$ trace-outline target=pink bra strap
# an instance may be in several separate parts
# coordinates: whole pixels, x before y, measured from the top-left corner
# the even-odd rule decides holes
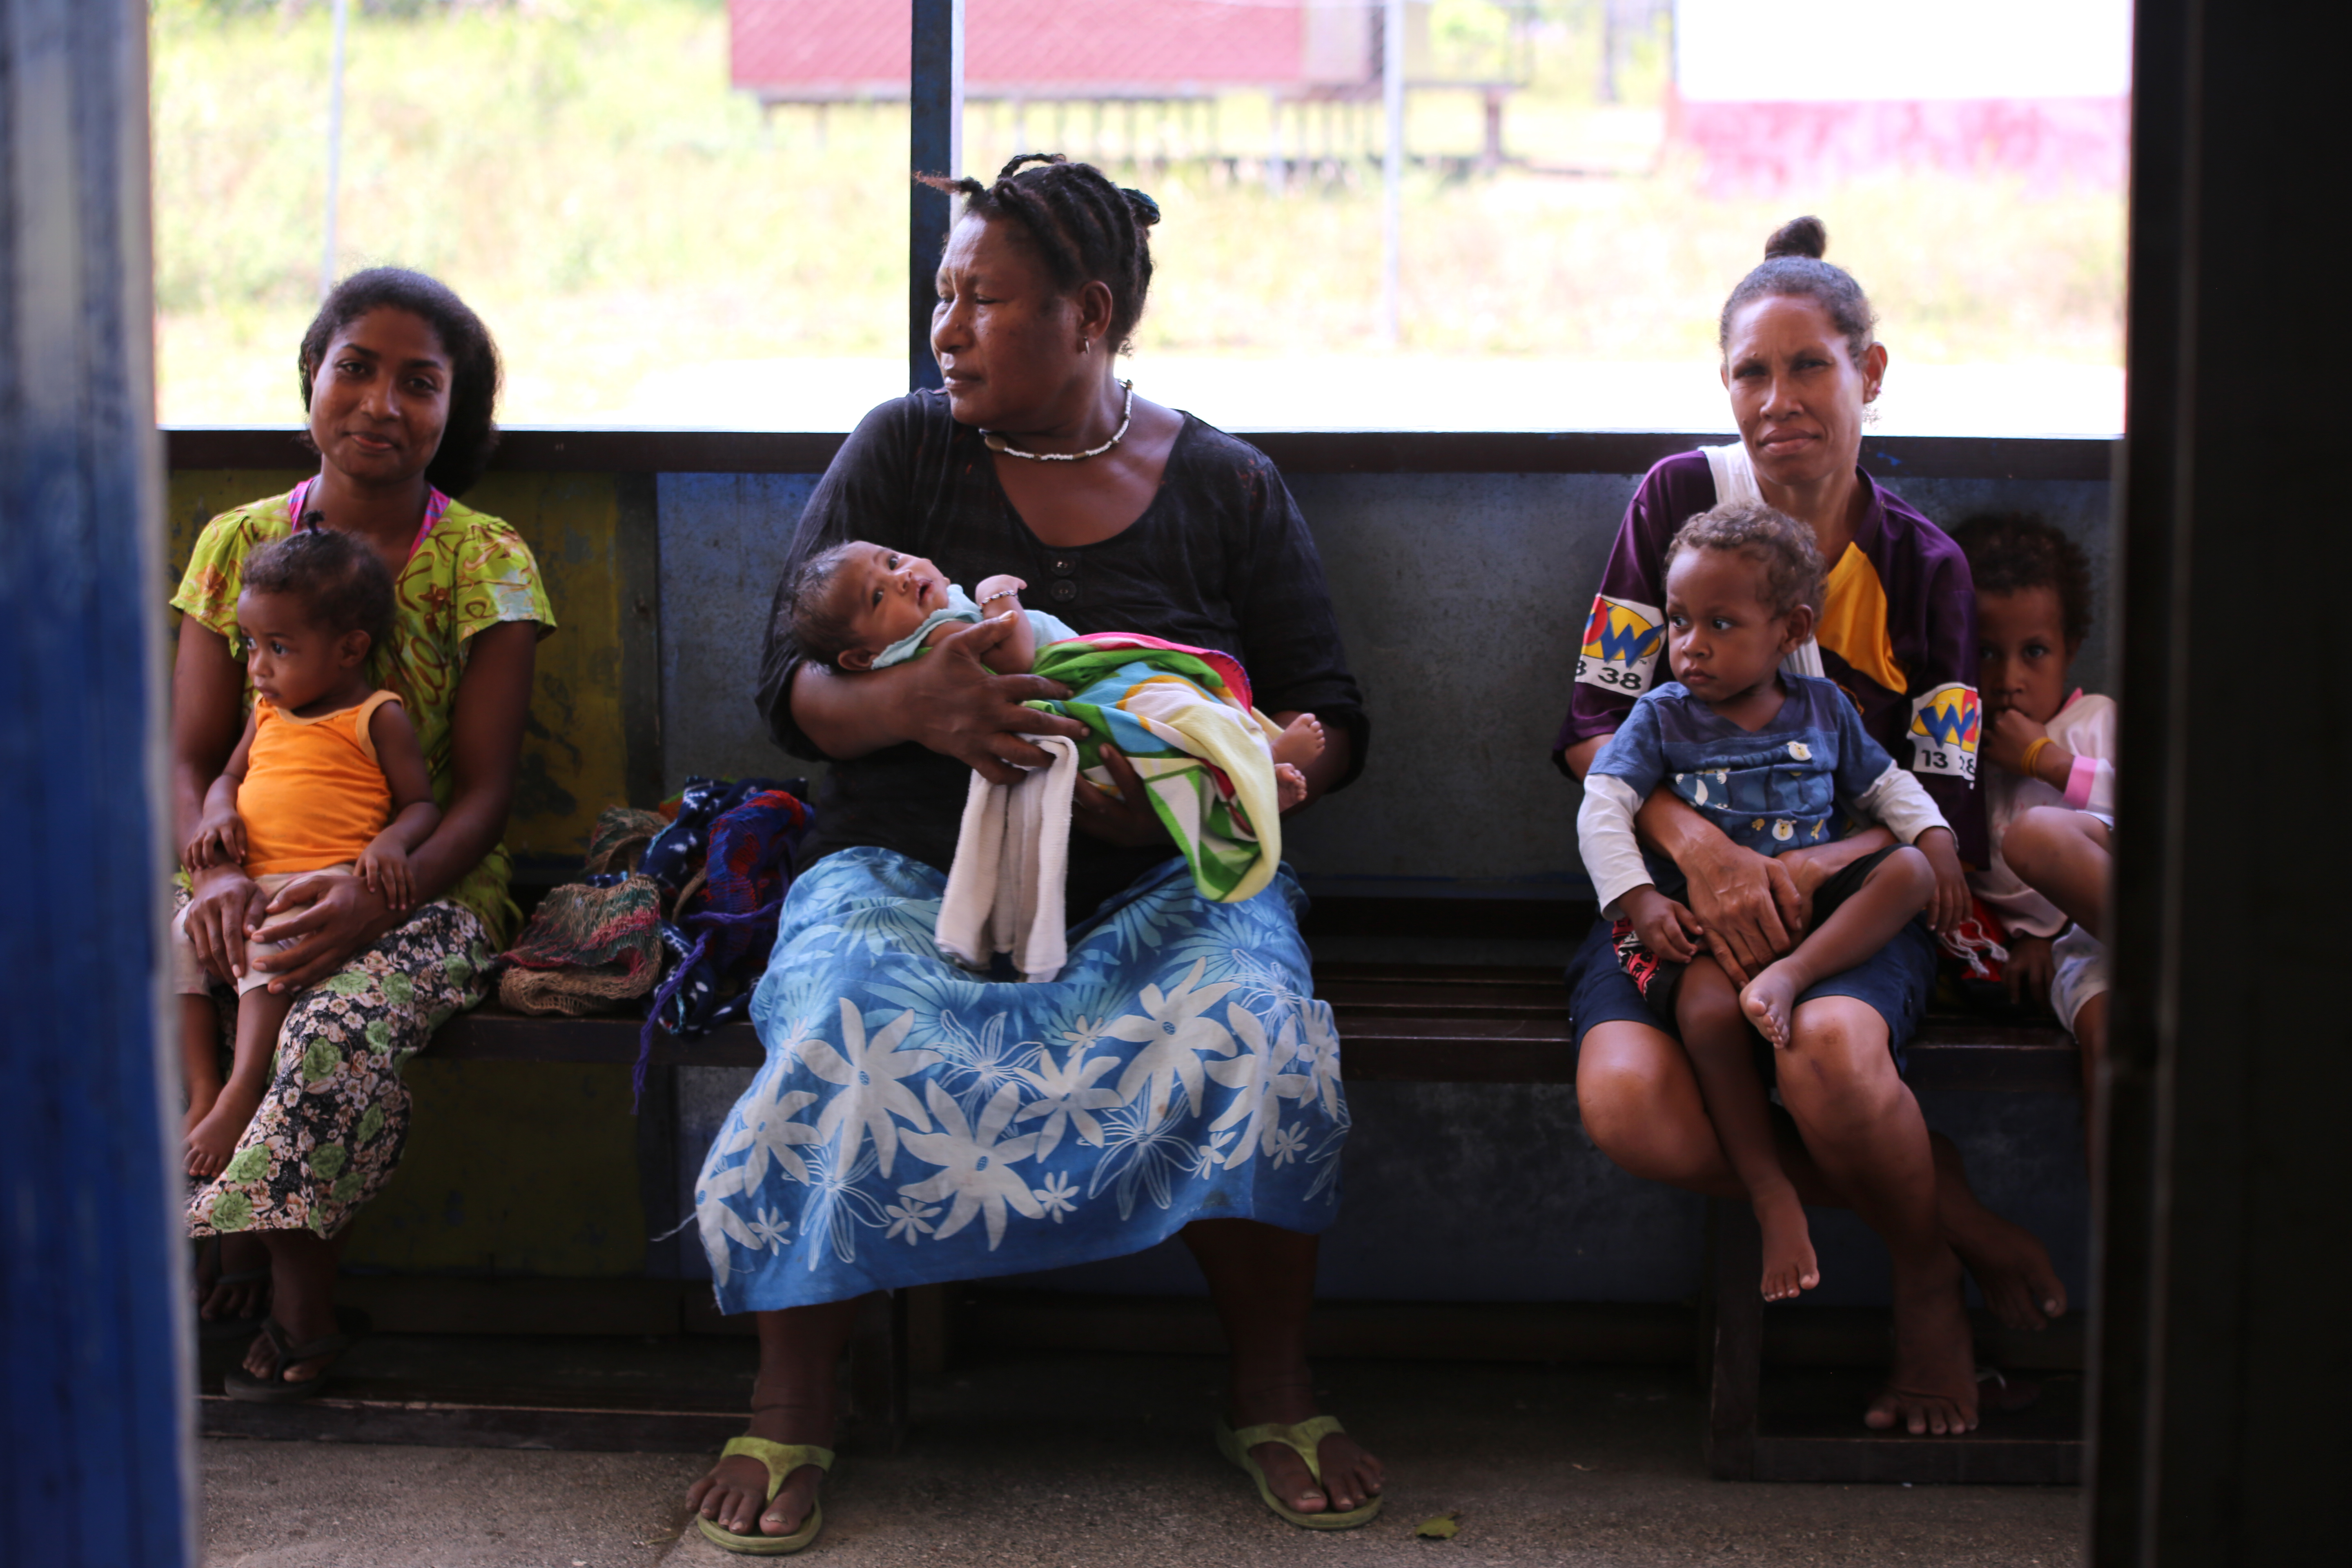
[[[428,487],[428,496],[420,528],[412,543],[409,553],[413,556],[445,514],[452,500],[436,488]],[[305,518],[305,503],[317,480],[316,475],[300,482],[289,495],[288,511],[296,531],[310,526]]]

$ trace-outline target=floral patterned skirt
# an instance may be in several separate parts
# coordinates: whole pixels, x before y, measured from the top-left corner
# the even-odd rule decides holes
[[[1320,1232],[1337,1214],[1339,1157],[1349,1126],[1331,1009],[1311,996],[1310,959],[1296,923],[1306,897],[1286,868],[1263,894],[1238,904],[1204,900],[1181,858],[1147,875],[1072,931],[1069,961],[1053,983],[992,983],[954,966],[933,945],[943,875],[891,851],[862,847],[822,858],[793,886],[752,1009],[767,1063],[721,1127],[698,1180],[697,1218],[723,1312],[770,1310],[846,1299],[870,1290],[1056,1268],[1141,1251],[1196,1218],[1253,1218],[1301,1233]]]
[[[444,1021],[484,999],[491,943],[481,920],[466,907],[446,900],[430,904],[297,1000],[281,1029],[272,1080],[250,1125],[218,1178],[194,1184],[187,1211],[191,1237],[260,1229],[307,1228],[324,1237],[338,1233],[391,1177],[404,1144],[412,1102],[399,1072]],[[226,1028],[234,1005],[215,989]]]

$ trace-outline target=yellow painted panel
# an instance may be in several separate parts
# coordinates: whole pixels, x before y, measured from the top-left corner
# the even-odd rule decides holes
[[[645,1262],[646,1226],[638,1185],[629,1068],[530,1062],[436,1062],[428,1054],[408,1063],[403,1077],[415,1101],[407,1146],[394,1181],[357,1220],[345,1259],[350,1265],[402,1271],[475,1270],[575,1278],[635,1274]]]
[[[493,474],[488,476],[466,496],[467,504],[504,519],[519,531],[536,554],[560,629],[539,646],[532,709],[507,843],[518,856],[577,856],[584,852],[595,818],[606,806],[625,803],[626,740],[621,703],[622,592],[618,557],[618,491],[613,476],[599,474]]]
[[[583,853],[597,813],[625,799],[626,742],[621,704],[622,591],[617,553],[618,500],[614,479],[601,474],[492,474],[466,496],[467,504],[509,521],[530,543],[541,566],[560,630],[540,645],[530,725],[507,842],[518,856],[569,856]],[[305,470],[205,470],[172,473],[168,491],[168,574],[157,599],[167,602],[204,523],[227,508],[290,489]]]

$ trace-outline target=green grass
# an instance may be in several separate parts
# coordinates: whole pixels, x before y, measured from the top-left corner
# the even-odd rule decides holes
[[[345,125],[341,267],[394,261],[436,272],[466,294],[497,331],[509,363],[509,418],[551,423],[616,408],[647,371],[707,360],[901,353],[907,169],[904,107],[841,108],[782,110],[770,121],[728,85],[724,6],[712,0],[539,0],[536,5],[352,16]],[[2032,196],[2003,179],[1884,179],[1766,201],[1710,199],[1679,163],[1655,161],[1657,110],[1590,105],[1591,58],[1570,40],[1539,58],[1536,89],[1513,100],[1506,132],[1513,153],[1629,172],[1602,179],[1506,174],[1449,182],[1417,170],[1405,187],[1404,347],[1418,353],[1620,360],[1685,359],[1709,351],[1719,301],[1781,218],[1810,209],[1828,220],[1837,258],[1870,287],[1896,353],[1922,363],[2120,363],[2124,202],[2119,191]],[[236,14],[193,0],[158,0],[152,47],[161,405],[173,422],[288,419],[295,413],[290,354],[318,290],[330,27],[325,5]],[[1150,352],[1250,354],[1370,353],[1380,289],[1378,178],[1278,195],[1195,163],[1144,176],[1167,214],[1155,237],[1160,277],[1138,340]],[[1416,100],[1411,133],[1416,150],[1475,152],[1479,135],[1475,100],[1458,93]],[[1238,98],[1219,105],[1218,141],[1233,153],[1261,153],[1272,134],[1262,102]],[[1013,151],[1010,110],[975,105],[967,122],[968,166],[988,169]],[[1181,151],[1204,121],[1145,116],[1139,144]],[[1624,79],[1654,104],[1663,55],[1645,42]],[[1074,109],[1064,124],[1076,153],[1091,146],[1092,117]],[[1054,134],[1053,110],[1033,106],[1025,121],[1033,142]],[[1128,145],[1117,110],[1103,132],[1113,157]]]

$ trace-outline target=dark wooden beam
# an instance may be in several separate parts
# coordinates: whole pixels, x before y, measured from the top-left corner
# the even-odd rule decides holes
[[[1288,473],[1477,473],[1640,474],[1663,457],[1727,439],[1724,435],[1697,433],[1449,432],[1445,431],[1242,432]],[[822,473],[845,437],[841,433],[740,432],[636,429],[582,430],[519,428],[506,431],[492,467],[506,471]],[[1864,441],[1864,466],[1887,479],[1965,478],[2033,480],[2107,480],[2116,443],[2094,438],[1885,437]],[[179,427],[165,431],[171,469],[294,468],[316,466],[290,426],[280,429]]]

